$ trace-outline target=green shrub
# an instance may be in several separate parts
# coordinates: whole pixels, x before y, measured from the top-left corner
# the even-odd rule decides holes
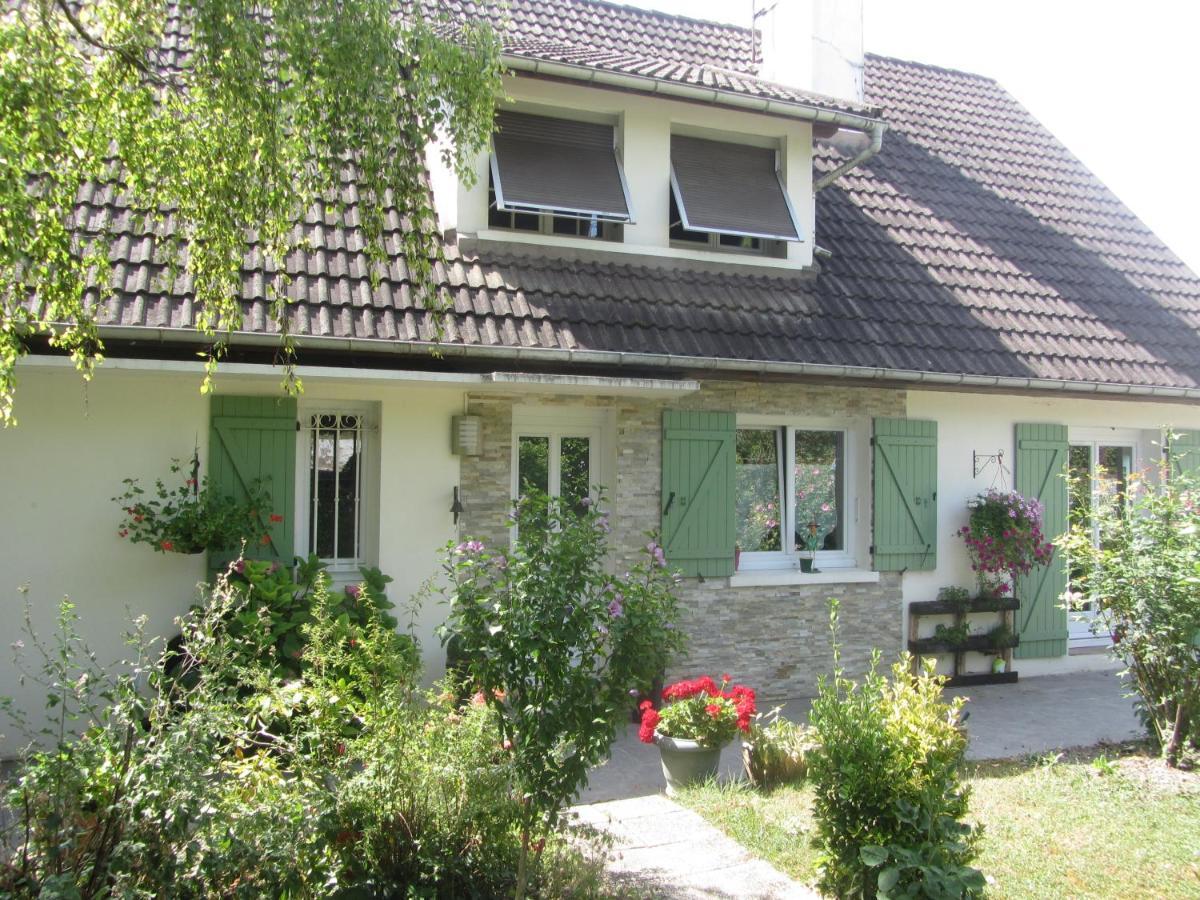
[[[959,611],[965,612],[969,607],[971,598],[968,590],[960,586],[946,586],[939,589],[938,593],[936,598],[938,602],[944,603]]]
[[[448,548],[446,568],[451,588],[451,613],[443,635],[455,637],[473,684],[498,715],[499,738],[512,752],[517,789],[522,797],[524,845],[555,827],[561,809],[585,784],[588,770],[606,757],[620,725],[628,719],[631,691],[647,692],[683,639],[674,625],[678,612],[662,549],[651,539],[642,560],[621,578],[605,571],[607,518],[590,499],[552,498],[531,490],[515,507],[516,540],[507,552],[491,551],[472,539]]]
[[[331,896],[490,897],[513,892],[524,857],[531,890],[568,881],[563,870],[578,870],[581,897],[588,882],[580,851],[557,832],[531,848],[524,847],[521,824],[528,805],[515,789],[514,755],[501,745],[496,711],[485,703],[457,705],[450,692],[416,697],[391,621],[369,607],[347,640],[342,602],[319,577],[313,589],[299,677],[280,679],[278,666],[247,660],[246,636],[228,627],[247,603],[246,593],[219,579],[210,603],[181,622],[183,650],[158,651],[137,628],[131,637],[134,663],[107,671],[96,665],[76,631],[74,608],[64,603],[58,635],[46,642],[28,633],[35,664],[23,667],[45,686],[54,720],[24,755],[3,803],[14,813],[9,832],[0,836],[0,897],[327,897]],[[174,663],[178,678],[160,676],[167,661]]]
[[[809,777],[814,789],[815,841],[823,855],[820,888],[831,897],[957,897],[977,895],[983,888],[982,874],[966,865],[975,855],[978,833],[963,821],[967,812],[968,792],[960,772],[968,739],[957,724],[964,699],[942,700],[943,679],[934,675],[932,659],[920,675],[911,674],[907,654],[892,667],[890,680],[878,672],[878,651],[861,683],[844,678],[837,641],[837,603],[832,602],[831,623],[834,633],[834,671],[832,679],[821,678],[810,716],[817,743],[808,756]]]
[[[1139,698],[1139,711],[1161,746],[1168,765],[1180,765],[1190,753],[1200,752],[1200,478],[1186,471],[1172,471],[1175,461],[1166,457],[1153,480],[1136,474],[1130,475],[1128,491],[1121,492],[1116,484],[1101,482],[1095,509],[1084,503],[1076,508],[1070,531],[1057,541],[1070,560],[1072,579],[1069,603],[1096,602],[1100,613],[1096,627],[1113,636],[1114,650],[1126,664]],[[1090,496],[1093,487],[1089,481],[1071,486],[1074,495]]]

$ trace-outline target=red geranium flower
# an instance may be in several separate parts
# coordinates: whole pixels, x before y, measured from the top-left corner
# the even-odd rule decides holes
[[[173,550],[174,546],[172,542],[168,540],[163,540],[160,545],[163,550],[168,552]]]
[[[282,515],[275,514],[271,514],[269,518],[271,523],[281,523],[285,520]]]

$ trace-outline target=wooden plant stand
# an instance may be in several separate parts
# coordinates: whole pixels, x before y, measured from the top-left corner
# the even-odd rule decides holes
[[[920,657],[953,654],[953,672],[947,684],[952,687],[988,684],[1015,683],[1019,674],[1012,668],[1013,650],[1019,643],[1019,639],[1014,633],[1011,639],[998,645],[989,634],[972,635],[963,642],[952,644],[934,637],[918,638],[920,618],[935,616],[953,616],[955,627],[964,624],[969,613],[1001,612],[1001,622],[1011,632],[1015,632],[1015,612],[1021,605],[1016,597],[972,598],[965,606],[938,601],[920,601],[909,604],[909,631],[908,648],[912,656],[913,673],[920,672]],[[999,652],[1006,665],[1004,671],[999,673],[987,672],[965,672],[965,654],[972,651],[983,652]]]

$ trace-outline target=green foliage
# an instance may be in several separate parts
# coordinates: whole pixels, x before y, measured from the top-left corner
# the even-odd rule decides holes
[[[1200,481],[1193,473],[1172,470],[1170,459],[1164,459],[1154,478],[1131,474],[1127,493],[1119,491],[1114,484],[1101,480],[1095,506],[1075,507],[1070,529],[1057,543],[1069,558],[1073,578],[1067,602],[1098,604],[1100,627],[1113,634],[1114,650],[1124,660],[1140,700],[1140,708],[1169,765],[1177,765],[1200,748]]]
[[[512,749],[517,787],[525,804],[523,825],[530,834],[552,827],[562,806],[584,785],[587,770],[606,756],[620,724],[628,719],[632,691],[647,692],[683,639],[674,626],[678,614],[671,575],[667,572],[661,549],[651,540],[644,558],[622,578],[605,572],[607,517],[591,502],[577,512],[573,504],[531,490],[515,506],[517,537],[509,553],[488,551],[478,540],[449,547],[445,565],[451,586],[451,612],[443,636],[454,636],[464,656],[471,680],[498,715],[500,738]]]
[[[942,702],[943,679],[935,675],[933,660],[928,660],[921,675],[911,674],[907,654],[892,667],[890,680],[877,671],[879,652],[875,652],[870,670],[860,683],[844,678],[837,639],[837,602],[832,602],[831,623],[834,634],[834,671],[832,679],[821,677],[810,715],[817,743],[809,755],[809,777],[815,792],[816,843],[823,853],[820,886],[831,897],[877,897],[882,879],[889,887],[884,896],[977,896],[983,887],[981,875],[966,865],[975,855],[979,832],[965,823],[969,793],[961,778],[967,738],[957,724],[964,698]],[[961,892],[947,895],[948,885],[963,885]]]
[[[941,624],[937,625],[933,636],[935,640],[943,642],[951,646],[956,647],[965,644],[970,636],[970,632],[968,624],[964,622],[951,626]]]
[[[156,480],[153,496],[148,497],[136,478],[125,478],[126,492],[113,500],[121,506],[125,515],[117,534],[135,543],[146,543],[159,552],[195,553],[205,551],[222,551],[238,549],[245,542],[257,542],[268,528],[268,522],[281,521],[271,510],[271,497],[258,480],[248,485],[243,500],[219,493],[211,486],[207,477],[199,478],[199,457],[195,455],[186,471],[179,459],[172,459],[170,471],[180,477],[180,484],[169,490],[161,479]]]
[[[743,740],[743,758],[748,778],[754,786],[768,788],[776,785],[802,782],[807,773],[808,755],[815,746],[815,739],[811,729],[804,724],[792,722],[781,715],[781,707],[776,707],[768,713],[756,715],[747,736]]]
[[[93,184],[126,196],[135,224],[156,234],[156,256],[168,263],[151,291],[166,290],[184,270],[190,279],[198,330],[216,339],[209,356],[210,374],[228,333],[242,325],[241,268],[251,242],[268,277],[268,297],[287,360],[293,351],[286,316],[285,258],[305,246],[302,230],[294,226],[309,209],[320,218],[342,215],[351,201],[369,258],[378,266],[384,257],[383,237],[398,241],[412,280],[436,309],[441,300],[429,289],[433,263],[441,254],[424,173],[423,149],[441,134],[444,155],[461,178],[471,179],[467,165],[489,140],[500,69],[498,40],[486,26],[449,24],[432,7],[373,0],[181,0],[87,0],[81,3],[27,0],[0,13],[0,421],[12,422],[15,366],[31,334],[47,336],[89,376],[103,352],[96,316],[110,291],[109,236],[76,209]],[[412,227],[395,227],[396,210]],[[351,172],[358,190],[343,190]]]
[[[936,599],[937,601],[948,605],[956,610],[965,612],[969,608],[971,599],[969,591],[965,588],[958,586],[946,586],[939,589]]]
[[[219,581],[210,602],[181,622],[184,650],[154,653],[140,630],[130,638],[136,660],[129,666],[109,673],[96,666],[76,633],[74,608],[64,603],[58,636],[47,645],[29,632],[55,721],[38,736],[46,749],[27,750],[5,800],[15,819],[0,840],[0,895],[7,897],[348,897],[352,896],[493,897],[512,892],[524,854],[520,825],[528,805],[513,791],[515,759],[500,745],[496,711],[483,703],[458,706],[449,692],[416,698],[410,680],[389,677],[403,662],[378,667],[396,648],[392,627],[376,612],[366,615],[353,646],[344,640],[336,602],[317,579],[300,678],[282,681],[270,668],[245,666],[243,640],[225,627],[246,596]],[[528,880],[536,893],[546,885],[566,885],[583,897],[596,892],[595,869],[559,834],[534,847]],[[182,660],[186,678],[160,678],[158,673],[173,660]]]
[[[327,636],[329,645],[355,647],[363,629],[377,621],[394,637],[378,665],[402,664],[402,668],[378,673],[394,679],[414,678],[419,665],[419,652],[411,636],[396,634],[397,621],[388,611],[395,607],[386,597],[386,585],[393,580],[374,568],[360,568],[363,582],[340,591],[330,591],[324,563],[313,553],[306,559],[298,559],[294,571],[277,563],[239,559],[232,564],[227,576],[229,588],[239,596],[239,602],[230,607],[223,625],[236,647],[235,662],[244,667],[264,664],[278,677],[297,678],[308,663],[305,652],[310,630],[319,617],[332,632]]]

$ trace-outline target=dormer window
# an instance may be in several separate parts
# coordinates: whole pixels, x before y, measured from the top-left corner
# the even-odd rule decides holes
[[[801,241],[801,231],[780,174],[777,150],[680,135],[671,135],[671,240],[675,243],[752,252],[767,252],[775,242]]]
[[[493,138],[489,200],[489,223],[502,227],[581,237],[604,237],[613,232],[610,225],[633,221],[625,178],[617,153],[614,127],[609,124],[586,122],[503,110],[497,114],[498,133]]]

